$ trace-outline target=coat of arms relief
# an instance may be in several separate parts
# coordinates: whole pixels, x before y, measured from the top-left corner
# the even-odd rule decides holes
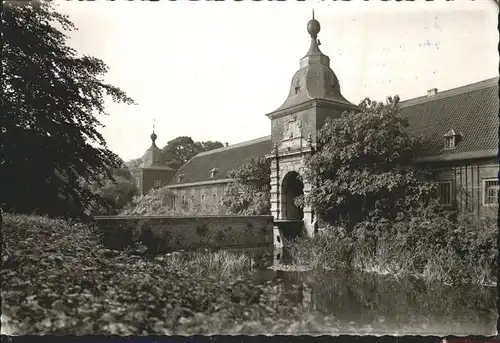
[[[285,126],[282,141],[281,148],[285,148],[289,149],[301,146],[303,136],[302,129],[302,124],[301,120],[294,115],[289,118],[285,121]]]
[[[298,138],[302,137],[302,122],[294,116],[292,116],[286,120],[284,133],[283,140],[289,140],[294,138]]]

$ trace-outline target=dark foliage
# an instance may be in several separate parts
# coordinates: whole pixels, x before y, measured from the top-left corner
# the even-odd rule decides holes
[[[122,335],[163,334],[202,334],[264,332],[281,321],[280,326],[274,331],[283,332],[290,326],[290,318],[300,319],[303,313],[294,303],[276,300],[271,303],[269,298],[276,297],[276,293],[271,286],[254,285],[234,276],[223,279],[219,278],[229,266],[238,275],[246,275],[242,265],[249,267],[248,258],[240,257],[224,252],[208,254],[200,252],[190,256],[179,253],[153,257],[125,251],[121,252],[110,250],[103,247],[99,233],[91,226],[42,217],[7,214],[2,232],[2,331],[13,335],[34,334],[115,334]]]
[[[332,223],[344,223],[350,227],[370,217],[393,219],[413,208],[432,199],[435,195],[435,184],[429,181],[432,175],[426,170],[415,166],[413,162],[418,155],[424,142],[423,138],[412,137],[406,130],[408,123],[400,116],[399,97],[389,97],[386,104],[365,99],[359,106],[360,112],[344,113],[340,118],[327,121],[317,134],[319,148],[316,154],[306,160],[306,177],[312,181],[312,189],[307,199],[297,199],[299,206],[305,201],[309,202],[322,217]]]
[[[456,218],[451,218],[433,205],[413,209],[411,215],[407,215],[396,220],[379,219],[359,222],[351,232],[338,226],[325,226],[312,240],[300,239],[294,242],[287,242],[296,261],[301,264],[311,264],[315,266],[348,269],[359,269],[392,274],[419,276],[427,281],[435,281],[451,284],[469,283],[482,284],[490,284],[497,281],[497,237],[496,214],[491,211],[480,218],[468,213],[460,215]]]
[[[105,175],[101,175],[100,182],[96,181],[91,184],[85,184],[88,189],[102,200],[101,202],[95,202],[89,206],[88,212],[92,215],[115,215],[127,205],[131,203],[134,198],[138,193],[137,187],[132,183],[130,169],[124,164],[119,168],[113,168],[110,172],[112,177]],[[103,200],[106,205],[101,205]]]
[[[196,142],[190,137],[184,136],[180,136],[170,141],[161,149],[164,156],[165,164],[174,169],[178,169],[192,158],[198,153],[223,147],[222,143],[218,141],[204,141]],[[127,165],[131,171],[142,166],[142,157],[138,157],[127,162]]]
[[[21,213],[37,212],[53,216],[84,217],[86,210],[92,202],[107,203],[84,186],[82,180],[89,184],[100,181],[102,174],[111,177],[110,169],[120,167],[121,162],[117,155],[108,149],[105,140],[97,129],[101,125],[95,114],[106,114],[105,99],[110,96],[114,102],[134,103],[121,89],[102,81],[102,77],[107,71],[106,65],[99,59],[88,56],[79,56],[76,51],[66,44],[67,37],[64,32],[76,29],[67,17],[56,12],[52,2],[40,1],[5,1],[2,17],[2,122],[4,163],[2,164],[0,191],[5,211]]]
[[[217,141],[195,142],[192,138],[184,136],[180,136],[168,142],[166,146],[162,149],[165,159],[169,166],[175,169],[179,168],[187,162],[197,154],[201,152],[207,151],[223,147],[222,143]]]
[[[240,215],[266,215],[270,214],[270,162],[264,158],[255,158],[251,157],[243,164],[239,168],[234,170],[229,173],[229,177],[235,180],[228,187],[221,201],[223,208],[230,213]]]

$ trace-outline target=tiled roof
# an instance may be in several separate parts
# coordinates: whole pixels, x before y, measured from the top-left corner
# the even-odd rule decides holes
[[[480,157],[482,152],[486,152],[491,155],[491,151],[497,151],[499,140],[498,136],[499,124],[498,113],[499,109],[498,86],[498,77],[484,81],[422,97],[401,101],[402,115],[408,118],[410,131],[417,135],[421,134],[431,140],[426,153],[433,157],[442,156],[445,160],[472,158]],[[271,136],[265,137],[198,154],[179,169],[170,185],[177,185],[216,180],[227,180],[229,171],[238,167],[249,157],[263,157],[272,150]],[[463,135],[462,139],[454,149],[444,150],[444,137],[451,129]],[[214,168],[218,168],[217,172],[212,179],[210,171]],[[179,174],[183,175],[181,182],[176,182]]]
[[[175,176],[170,183],[170,185],[185,184],[197,182],[216,180],[223,180],[228,178],[228,172],[235,169],[251,156],[256,157],[263,157],[272,150],[271,136],[267,136],[237,144],[200,153],[195,156],[178,170]],[[211,171],[215,167],[217,170],[213,178],[211,176]],[[182,180],[177,183],[178,175],[182,175]]]
[[[164,157],[162,151],[156,146],[155,142],[157,138],[157,136],[155,132],[153,132],[150,137],[152,142],[150,148],[148,148],[143,156],[142,168],[148,168],[156,166],[164,166],[165,164]]]
[[[416,98],[401,102],[402,115],[408,119],[409,129],[413,134],[425,136],[429,141],[426,147],[426,155],[430,156],[460,154],[481,151],[498,149],[499,112],[498,77],[437,93],[433,95]],[[463,136],[454,149],[444,149],[444,137],[451,129]]]
[[[166,165],[152,165],[148,167],[143,167],[140,169],[147,170],[164,170],[173,171],[174,169]]]
[[[317,39],[311,39],[311,40],[311,46],[306,56],[301,59],[300,64],[300,68],[293,77],[291,82],[288,97],[282,105],[272,113],[287,109],[309,101],[313,99],[321,99],[346,106],[351,107],[356,106],[347,100],[341,95],[339,80],[330,66],[330,61],[329,57],[323,54],[320,50],[317,44]]]

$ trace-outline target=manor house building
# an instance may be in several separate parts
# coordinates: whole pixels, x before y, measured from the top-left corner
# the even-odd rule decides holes
[[[271,212],[276,220],[303,220],[307,231],[312,235],[315,219],[314,210],[308,207],[299,210],[293,203],[294,196],[311,191],[311,186],[303,177],[303,157],[314,153],[316,146],[316,132],[324,123],[327,118],[335,118],[345,111],[356,111],[357,107],[342,95],[339,81],[330,66],[330,59],[319,50],[317,36],[320,30],[320,23],[313,18],[306,26],[311,38],[309,49],[300,62],[299,68],[292,78],[288,96],[282,105],[267,115],[271,125],[271,135],[198,154],[175,172],[156,162],[158,151],[154,143],[145,156],[149,164],[135,174],[142,191],[167,184],[177,197],[171,205],[174,209],[199,204],[214,205],[219,202],[227,185],[232,182],[227,173],[239,167],[250,157],[265,157],[271,160]],[[498,77],[440,92],[433,88],[423,96],[401,102],[402,115],[408,119],[410,131],[417,135],[423,134],[430,142],[426,148],[426,156],[417,162],[430,165],[439,172],[439,197],[444,206],[473,210],[478,216],[488,208],[497,206],[499,164],[497,160],[499,123]]]

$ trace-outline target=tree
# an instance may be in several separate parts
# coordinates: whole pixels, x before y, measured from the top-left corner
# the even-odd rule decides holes
[[[97,128],[103,125],[96,119],[97,114],[106,114],[105,99],[109,97],[116,102],[133,104],[133,100],[120,89],[103,81],[102,77],[107,71],[107,66],[99,59],[88,56],[79,56],[76,51],[66,44],[67,36],[63,33],[76,29],[67,16],[57,13],[52,2],[38,0],[23,2],[6,0],[4,4],[2,39],[2,129],[4,135],[3,160],[0,180],[0,192],[5,210],[26,213],[37,212],[54,216],[85,217],[85,211],[91,203],[104,201],[82,185],[81,179],[90,184],[99,180],[102,173],[111,177],[110,169],[119,167],[121,163],[117,155],[108,149],[105,141]]]
[[[258,158],[250,157],[247,161],[238,168],[228,173],[229,177],[233,179],[233,182],[229,184],[221,201],[222,206],[230,213],[241,215],[266,215],[270,214],[270,162],[264,158]]]
[[[129,170],[133,170],[140,167],[141,166],[143,161],[142,162],[142,157],[140,157],[128,161],[126,164]]]
[[[407,130],[408,122],[400,116],[399,97],[389,98],[386,103],[372,101],[367,98],[359,105],[360,112],[343,113],[340,118],[326,121],[325,125],[317,133],[319,148],[317,152],[306,160],[306,177],[313,182],[309,196],[297,200],[298,205],[308,201],[321,217],[332,223],[347,223],[350,228],[357,223],[368,218],[395,218],[433,199],[435,192],[435,184],[429,181],[431,176],[427,170],[415,166],[413,162],[422,150],[423,138],[412,137]]]
[[[101,175],[100,182],[94,182],[90,185],[87,185],[92,193],[98,196],[106,202],[104,205],[101,203],[94,203],[89,209],[90,214],[95,215],[113,215],[118,213],[126,205],[130,203],[137,194],[137,188],[131,181],[131,176],[130,171],[124,163],[121,168],[116,168],[111,171],[112,178],[108,177],[108,175]]]
[[[165,160],[165,164],[174,169],[178,169],[196,155],[201,152],[207,151],[223,147],[222,143],[218,141],[208,141],[196,142],[190,137],[184,136],[180,136],[168,142],[162,149]],[[142,166],[142,156],[129,161],[126,163],[129,169],[133,170]]]
[[[196,155],[201,152],[223,147],[222,143],[217,141],[195,142],[191,137],[181,136],[168,142],[166,146],[162,149],[165,159],[166,163],[174,169],[178,169]]]
[[[172,215],[178,213],[171,208],[172,201],[177,197],[168,187],[162,187],[160,188],[152,188],[147,194],[139,196],[135,196],[129,206],[123,209],[120,214],[132,216],[135,215],[144,215],[148,216],[153,215]]]

